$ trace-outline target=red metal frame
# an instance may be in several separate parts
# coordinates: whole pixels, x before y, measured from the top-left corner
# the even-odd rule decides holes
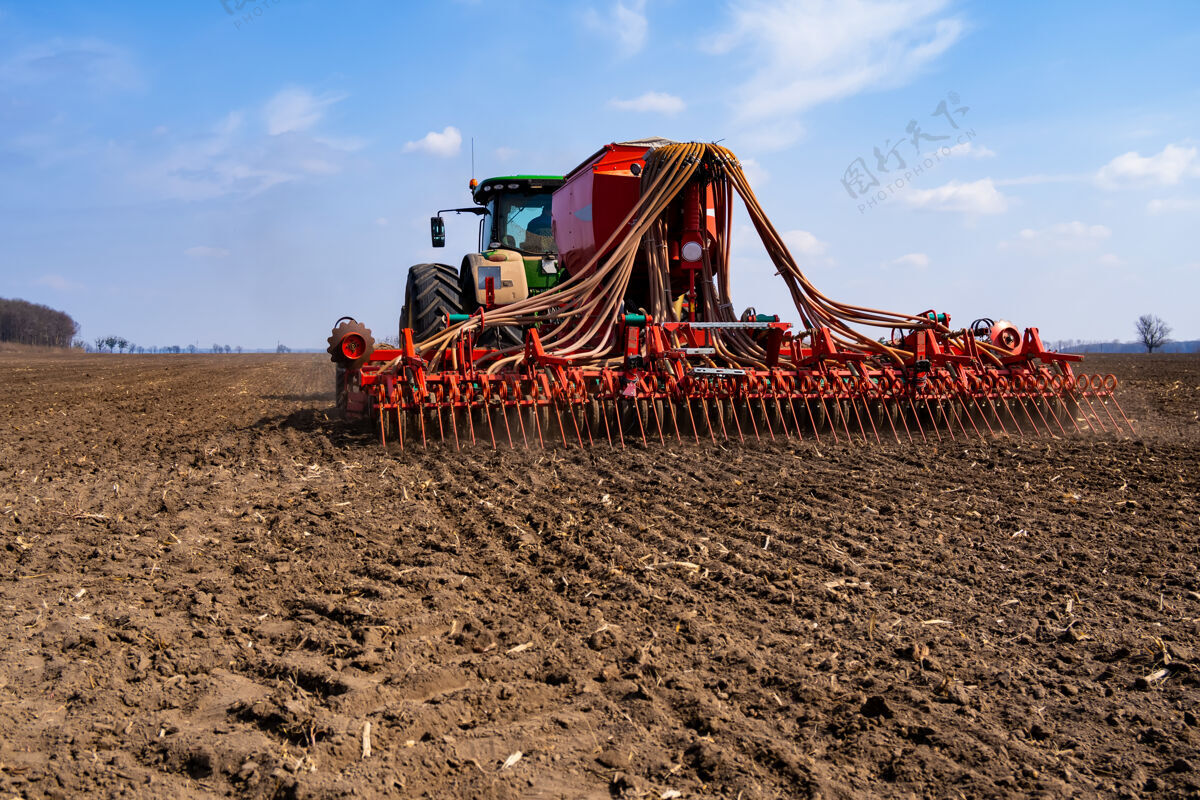
[[[969,334],[954,339],[923,328],[907,334],[904,346],[916,354],[905,364],[893,364],[839,348],[830,330],[821,327],[797,337],[786,322],[749,323],[764,337],[768,368],[713,369],[689,363],[687,349],[706,347],[721,325],[689,322],[658,324],[647,318],[644,324],[624,324],[625,363],[618,368],[572,366],[571,358],[545,353],[536,328],[527,331],[523,363],[515,370],[490,375],[472,364],[491,350],[475,347],[469,333],[454,342],[456,368],[436,371],[415,352],[411,330],[405,329],[400,349],[377,349],[358,371],[346,406],[349,416],[376,416],[385,444],[388,430],[396,430],[404,447],[406,429],[427,445],[430,438],[474,443],[478,424],[492,445],[558,441],[567,446],[589,444],[602,437],[623,448],[626,436],[648,440],[718,438],[821,438],[822,428],[834,441],[955,439],[972,435],[1058,435],[1081,430],[1079,419],[1094,432],[1120,426],[1109,401],[1131,431],[1132,427],[1115,400],[1116,377],[1073,374],[1070,364],[1081,357],[1046,350],[1035,327],[1025,331],[1019,351],[1001,359],[1001,367],[987,360]]]

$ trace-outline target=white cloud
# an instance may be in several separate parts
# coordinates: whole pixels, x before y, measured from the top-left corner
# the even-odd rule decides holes
[[[1080,221],[1072,221],[1052,225],[1040,230],[1024,229],[1019,234],[1020,238],[1027,240],[1040,239],[1045,240],[1049,239],[1082,241],[1108,239],[1111,235],[1111,231],[1108,227],[1098,224],[1089,225]]]
[[[224,248],[207,246],[195,246],[185,250],[185,254],[190,257],[199,259],[208,258],[225,258],[230,255],[230,251]]]
[[[952,156],[964,156],[974,158],[991,158],[996,156],[995,152],[985,146],[980,145],[969,141],[964,143],[953,146],[949,148]]]
[[[1117,255],[1110,253],[1100,255],[1098,261],[1102,266],[1112,267],[1121,266],[1126,262]]]
[[[36,283],[54,290],[63,292],[80,290],[85,288],[83,285],[59,275],[55,274],[48,274],[38,278]]]
[[[387,227],[391,224],[388,219],[384,217],[380,217],[374,220],[374,224],[379,227]]]
[[[820,240],[812,233],[802,230],[782,231],[781,236],[790,251],[795,255],[812,258],[826,254],[828,244]]]
[[[737,115],[745,121],[792,115],[822,103],[867,91],[904,85],[962,37],[963,23],[943,13],[945,0],[863,0],[841,3],[806,0],[733,0],[730,18],[707,48],[714,53],[740,53],[753,68],[751,76],[737,89],[733,103]]]
[[[1200,175],[1200,162],[1197,158],[1197,148],[1170,144],[1157,154],[1143,157],[1137,152],[1131,151],[1117,157],[1101,168],[1095,176],[1096,183],[1105,188],[1114,189],[1128,184],[1169,186],[1178,184],[1183,178]]]
[[[504,146],[496,147],[494,152],[497,159],[501,161],[507,161],[518,155],[519,151],[515,148]]]
[[[1200,198],[1190,197],[1171,197],[1169,198],[1158,198],[1150,200],[1147,204],[1147,213],[1154,215],[1176,212],[1186,212],[1200,210]]]
[[[1036,185],[1082,181],[1089,180],[1092,176],[1085,174],[1035,174],[1011,178],[997,179],[993,182],[998,186]]]
[[[1017,248],[1041,252],[1062,251],[1083,251],[1094,250],[1099,247],[1100,243],[1110,238],[1112,233],[1108,227],[1100,224],[1089,224],[1079,221],[1072,221],[1054,224],[1040,229],[1025,228],[1021,230],[1014,239],[999,243],[1000,249]],[[1107,256],[1101,258],[1101,263],[1109,263],[1104,260]]]
[[[438,157],[450,157],[456,155],[460,150],[462,139],[460,131],[455,126],[447,126],[442,132],[431,131],[419,140],[407,142],[403,147],[404,152],[422,151]]]
[[[661,92],[649,91],[637,97],[627,100],[614,99],[609,101],[609,106],[615,109],[624,111],[653,112],[667,114],[676,114],[684,110],[686,106],[683,100],[676,96]]]
[[[769,182],[771,175],[755,158],[741,158],[739,160],[743,171],[751,187],[760,187]]]
[[[267,102],[263,110],[263,115],[269,134],[273,136],[291,132],[308,130],[321,120],[327,107],[340,100],[343,97],[327,95],[319,97],[304,89],[292,87],[279,92]]]
[[[340,169],[337,165],[325,160],[317,158],[305,158],[299,161],[298,166],[306,173],[317,175],[327,175],[339,173]]]
[[[911,189],[903,193],[904,201],[910,206],[915,208],[976,214],[996,214],[1005,212],[1008,207],[1008,198],[996,189],[992,179],[987,178],[968,183],[953,181],[933,189],[923,190]]]
[[[91,91],[120,91],[141,88],[143,81],[130,56],[122,49],[105,41],[93,38],[56,38],[25,48],[0,64],[0,84],[35,86],[55,84],[67,90],[81,88]]]
[[[922,270],[928,267],[930,259],[925,253],[910,253],[900,256],[889,263],[892,265]]]
[[[805,135],[805,127],[798,120],[782,119],[778,120],[759,122],[739,132],[737,138],[739,150],[744,147],[750,150],[770,151],[783,149],[795,144]]]
[[[624,56],[634,55],[644,47],[648,33],[648,23],[645,12],[646,0],[617,0],[609,13],[603,15],[590,8],[584,18],[589,27],[606,39],[615,39],[620,54]]]

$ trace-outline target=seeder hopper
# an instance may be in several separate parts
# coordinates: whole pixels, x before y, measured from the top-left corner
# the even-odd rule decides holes
[[[479,215],[480,251],[466,255],[460,266],[421,264],[410,268],[397,346],[377,348],[370,330],[349,317],[339,320],[328,342],[337,370],[337,402],[347,415],[372,421],[384,442],[529,446],[643,443],[692,440],[788,438],[857,442],[953,440],[975,436],[1049,436],[1133,428],[1114,398],[1115,376],[1076,374],[1070,365],[1082,357],[1047,350],[1035,327],[1021,331],[1008,321],[985,319],[954,329],[948,314],[932,310],[910,315],[837,302],[823,295],[806,278],[760,206],[733,152],[719,145],[650,139],[607,145],[566,176],[512,176],[471,183],[475,206],[448,211]],[[735,198],[740,198],[799,314],[799,327],[750,308],[736,314],[731,295],[731,215]],[[445,224],[441,212],[431,220],[433,244],[444,246]]]

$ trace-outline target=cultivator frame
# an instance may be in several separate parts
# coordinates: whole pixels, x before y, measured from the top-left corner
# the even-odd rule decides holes
[[[925,329],[907,335],[920,338],[911,364],[878,365],[862,353],[838,348],[828,328],[793,333],[791,323],[770,320],[727,323],[656,322],[643,315],[625,315],[621,322],[628,353],[619,368],[582,367],[544,351],[536,328],[527,331],[521,369],[493,375],[471,366],[490,350],[475,348],[471,331],[461,333],[452,347],[456,368],[437,371],[415,350],[411,329],[404,329],[402,348],[375,350],[358,372],[357,385],[349,390],[347,410],[352,416],[373,417],[383,444],[428,446],[429,441],[516,446],[589,446],[605,439],[613,448],[633,442],[702,440],[822,439],[822,434],[834,442],[934,441],[993,436],[1052,436],[1133,428],[1114,395],[1116,376],[1075,374],[1070,366],[1082,357],[1046,350],[1036,328],[1026,329],[1020,345],[999,367],[985,363],[972,336],[940,337]],[[719,368],[694,365],[689,359],[710,354],[709,332],[734,328],[756,331],[766,340],[767,368]]]
[[[1021,330],[1005,320],[978,319],[967,328],[951,329],[949,315],[930,310],[913,315],[838,302],[822,294],[805,276],[758,202],[735,155],[718,144],[642,140],[606,146],[570,173],[553,193],[554,238],[568,277],[546,290],[497,305],[501,266],[460,273],[464,288],[479,305],[472,314],[449,312],[420,332],[402,327],[397,349],[375,349],[368,329],[344,317],[329,338],[329,353],[340,366],[339,403],[349,416],[373,416],[383,441],[473,443],[581,446],[605,439],[614,447],[632,441],[805,438],[857,442],[956,440],[974,435],[1062,435],[1134,428],[1115,399],[1116,377],[1074,374],[1071,365],[1083,357],[1047,350],[1036,328]],[[740,198],[797,311],[800,327],[750,309],[735,318],[730,294],[732,206]],[[508,264],[521,256],[495,244],[485,264]],[[446,297],[445,287],[423,283],[405,304],[420,302],[421,295]],[[877,340],[862,329],[891,331]]]

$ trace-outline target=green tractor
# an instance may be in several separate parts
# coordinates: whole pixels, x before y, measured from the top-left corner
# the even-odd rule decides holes
[[[547,290],[565,278],[567,273],[560,264],[551,226],[552,193],[563,183],[563,176],[516,175],[471,182],[473,207],[440,210],[431,220],[432,246],[445,247],[445,213],[480,215],[478,251],[464,256],[458,268],[442,263],[426,263],[410,266],[399,325],[402,339],[404,328],[410,328],[418,341],[445,327],[449,314],[470,314],[481,308],[512,303]],[[492,347],[521,345],[524,334],[518,329],[488,329],[481,344]]]

